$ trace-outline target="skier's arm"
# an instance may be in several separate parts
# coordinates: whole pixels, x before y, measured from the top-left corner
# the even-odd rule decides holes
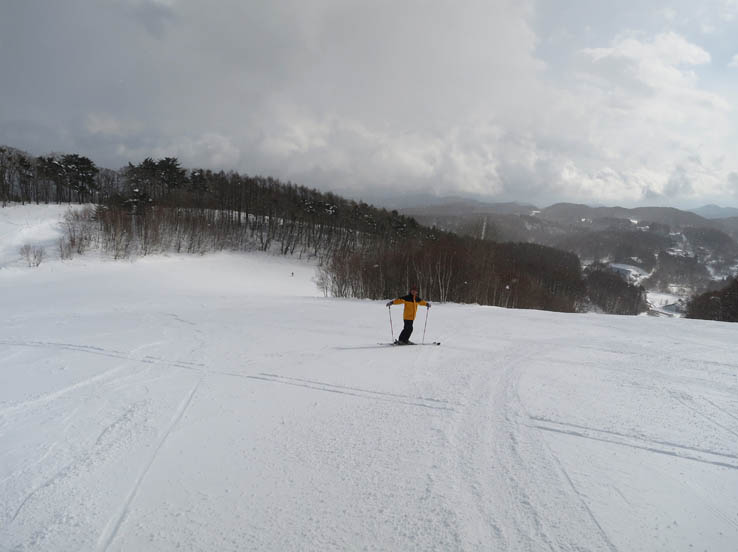
[[[399,298],[397,298],[386,303],[386,306],[389,307],[394,304],[403,304],[405,301],[403,299]]]

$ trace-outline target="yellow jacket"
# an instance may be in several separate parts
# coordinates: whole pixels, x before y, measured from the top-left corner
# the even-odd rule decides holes
[[[424,300],[420,299],[420,297],[414,297],[410,294],[403,297],[397,298],[391,302],[396,305],[404,304],[403,320],[414,320],[417,313],[418,306],[426,306],[428,303]]]

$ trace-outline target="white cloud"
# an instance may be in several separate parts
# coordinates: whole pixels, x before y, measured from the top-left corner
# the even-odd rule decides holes
[[[160,152],[157,156],[162,157],[166,156],[168,151],[177,157],[186,158],[199,167],[204,167],[216,169],[226,169],[238,165],[241,155],[240,148],[232,142],[230,138],[217,133],[207,132],[194,139],[175,144]]]
[[[732,58],[728,65],[729,67],[734,68],[738,68],[738,54],[735,54]]]
[[[637,35],[625,35],[617,36],[611,47],[589,48],[581,51],[595,62],[600,62],[604,60],[625,60],[637,70],[637,76],[648,84],[661,84],[665,76],[669,80],[681,80],[687,75],[679,70],[679,66],[704,64],[710,62],[711,58],[708,52],[675,33],[671,32],[655,36],[651,41],[645,40]]]
[[[711,168],[730,142],[732,105],[726,98],[702,88],[696,69],[712,62],[709,52],[674,32],[655,35],[630,33],[618,35],[608,47],[583,49],[575,81],[560,88],[545,80],[535,59],[530,58],[516,69],[525,69],[521,78],[513,67],[499,68],[492,78],[498,85],[490,97],[484,75],[469,89],[461,91],[456,80],[429,90],[415,82],[425,77],[416,67],[407,76],[382,69],[373,77],[382,86],[352,87],[351,104],[339,95],[331,105],[305,103],[297,94],[268,102],[269,123],[263,124],[256,144],[269,159],[268,170],[297,180],[317,178],[341,183],[343,187],[467,192],[498,197],[609,202],[640,202],[657,197],[687,199],[717,188],[725,169]],[[386,95],[390,83],[411,98],[410,102]],[[706,160],[700,165],[688,161],[698,153]],[[442,62],[437,71],[446,76],[453,74]],[[458,96],[472,101],[454,101]]]
[[[452,1],[331,0],[267,2],[256,0],[222,0],[206,5],[196,0],[119,0],[105,3],[71,0],[63,6],[50,3],[42,19],[33,3],[0,4],[0,23],[10,6],[35,23],[7,37],[23,58],[0,51],[0,62],[6,69],[0,83],[0,143],[33,133],[27,142],[43,148],[39,153],[72,149],[118,166],[150,156],[178,155],[183,165],[270,175],[310,186],[360,195],[368,190],[467,193],[527,201],[640,202],[667,195],[679,199],[728,190],[729,174],[738,174],[738,162],[733,154],[738,130],[734,97],[707,79],[728,67],[711,65],[723,52],[709,50],[728,28],[724,18],[735,11],[735,1],[717,0],[707,6],[676,0],[660,11],[635,0],[624,0],[608,12],[601,3],[580,3],[573,25],[571,9],[547,8],[538,0],[468,0],[462,8]],[[56,135],[39,131],[38,121],[60,130]],[[700,24],[713,25],[714,34],[700,35]]]
[[[722,0],[720,10],[720,16],[723,21],[727,22],[731,22],[735,20],[738,15],[738,0]]]
[[[130,145],[123,143],[116,143],[115,147],[117,154],[126,159],[137,162],[147,157],[157,158],[176,157],[188,168],[207,168],[215,170],[230,170],[238,166],[242,154],[241,150],[229,137],[211,132],[207,132],[198,136],[181,138],[150,147],[139,145]]]
[[[677,20],[677,13],[675,9],[671,7],[665,7],[660,9],[657,13],[667,21],[671,23]]]
[[[659,198],[683,201],[720,193],[727,173],[725,155],[736,136],[734,107],[729,100],[702,87],[695,68],[710,63],[711,57],[706,50],[671,32],[653,36],[629,33],[619,35],[606,47],[584,49],[575,73],[576,84],[559,90],[558,100],[551,105],[551,129],[539,129],[539,138],[547,131],[551,133],[551,140],[565,148],[559,155],[569,157],[558,172],[560,194],[582,199],[595,198],[601,202],[628,201],[635,203]],[[565,136],[571,141],[566,146]]]

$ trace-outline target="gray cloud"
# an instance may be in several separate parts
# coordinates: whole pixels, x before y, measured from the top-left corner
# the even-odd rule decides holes
[[[464,193],[491,199],[549,202],[564,200],[637,204],[657,197],[690,204],[705,196],[729,196],[728,174],[738,172],[733,152],[738,127],[726,63],[721,74],[712,59],[728,55],[717,47],[731,21],[730,3],[661,2],[645,7],[627,0],[614,11],[603,2],[571,0],[562,5],[536,1],[402,2],[364,2],[340,0],[271,2],[228,0],[205,4],[194,0],[71,0],[63,2],[5,2],[0,10],[0,142],[38,152],[77,150],[112,168],[150,156],[178,155],[184,164],[267,174],[350,195],[368,197],[399,192]]]
[[[153,36],[160,39],[164,38],[168,25],[173,24],[176,19],[176,13],[174,9],[174,2],[168,2],[160,0],[119,0],[119,7],[123,12],[127,12],[134,22],[146,29]]]
[[[727,185],[728,193],[735,197],[738,197],[738,172],[733,172],[728,175],[727,181]]]
[[[678,167],[670,177],[663,193],[668,197],[677,197],[684,194],[688,195],[693,193],[693,188],[688,171],[681,167]]]

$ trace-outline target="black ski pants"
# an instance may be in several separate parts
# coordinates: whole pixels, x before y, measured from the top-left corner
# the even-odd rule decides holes
[[[413,331],[413,320],[404,320],[404,327],[398,339],[401,342],[408,341]]]

